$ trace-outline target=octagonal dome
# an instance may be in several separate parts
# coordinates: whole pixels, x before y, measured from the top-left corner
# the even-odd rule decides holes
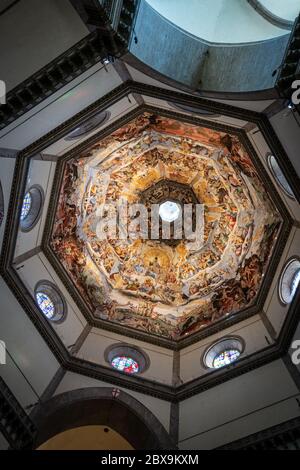
[[[67,161],[51,241],[52,249],[89,307],[94,317],[156,335],[175,340],[201,330],[226,317],[234,315],[255,303],[282,220],[271,200],[247,151],[236,136],[146,112],[103,139],[87,151]],[[147,193],[146,203],[173,200],[179,203],[188,201],[189,190],[203,208],[203,238],[196,246],[183,237],[177,244],[167,244],[163,238],[155,239],[141,231],[139,222],[134,224],[135,234],[130,233],[130,223],[126,227],[126,236],[99,238],[97,225],[101,219],[99,208],[124,201],[130,206],[144,202]]]

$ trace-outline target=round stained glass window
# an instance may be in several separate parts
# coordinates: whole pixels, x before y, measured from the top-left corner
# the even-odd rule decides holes
[[[112,367],[120,371],[122,371],[129,374],[134,374],[139,372],[139,366],[138,362],[131,358],[126,356],[118,356],[113,359],[111,363]]]
[[[300,284],[300,261],[296,258],[290,260],[286,265],[281,276],[279,283],[279,294],[281,301],[285,304],[290,304],[295,296],[297,289]]]
[[[226,337],[218,341],[210,346],[205,352],[202,359],[203,362],[206,367],[212,369],[218,369],[222,367],[227,366],[233,363],[240,357],[243,352],[245,348],[245,343],[241,337],[235,337]]]
[[[21,215],[20,217],[21,221],[24,221],[28,215],[30,211],[32,204],[32,198],[30,192],[27,192],[24,197],[21,211]]]
[[[22,231],[29,231],[33,228],[40,218],[41,213],[44,199],[44,195],[43,190],[39,185],[32,185],[25,194],[22,204],[21,212],[20,217],[20,227]]]
[[[280,167],[279,167],[278,163],[276,159],[273,155],[269,155],[268,158],[268,164],[271,171],[278,184],[286,195],[293,199],[295,198],[294,194]]]
[[[110,112],[104,111],[106,112],[101,112],[98,114],[89,119],[78,127],[76,128],[70,133],[66,136],[65,140],[72,140],[84,136],[88,134],[95,129],[106,122],[110,116]]]
[[[37,292],[36,295],[37,304],[42,312],[48,319],[52,319],[54,316],[55,312],[55,308],[54,303],[49,296],[45,293],[41,292]]]
[[[213,368],[220,368],[224,366],[228,365],[237,360],[240,355],[241,354],[239,350],[231,349],[230,350],[226,350],[220,353],[214,358],[213,363]]]
[[[57,323],[61,323],[66,318],[67,312],[67,305],[62,295],[56,286],[49,281],[45,280],[38,283],[35,289],[35,296],[36,302],[40,310],[49,321]]]

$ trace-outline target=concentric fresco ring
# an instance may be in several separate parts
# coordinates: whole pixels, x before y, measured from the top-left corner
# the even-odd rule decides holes
[[[101,140],[88,151],[67,162],[51,240],[52,249],[96,317],[145,332],[176,340],[200,330],[253,304],[257,297],[282,220],[244,147],[236,136],[145,112],[129,123]],[[147,222],[145,232],[141,217],[141,203],[147,208],[143,216],[148,217],[153,204],[158,206],[165,201],[173,201],[183,208],[191,204],[190,218],[197,240],[187,237],[185,227],[182,238],[173,239],[169,241],[159,232],[158,237],[152,238]],[[126,224],[120,222],[119,214],[116,237],[107,229],[111,226],[116,214],[108,212],[110,207],[120,207],[121,203],[128,216]],[[104,219],[106,237],[99,237],[99,225],[103,228]],[[201,223],[196,225],[199,205],[202,216]]]

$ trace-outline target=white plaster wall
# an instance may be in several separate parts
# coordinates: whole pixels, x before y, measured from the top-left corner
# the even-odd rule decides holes
[[[152,7],[160,14],[180,28],[194,35],[210,42],[231,43],[242,43],[260,41],[286,34],[288,32],[273,25],[262,17],[244,0],[202,0],[189,0],[188,6],[186,0],[147,0],[147,3]]]
[[[74,8],[68,0],[27,0],[20,2],[4,14],[0,19],[0,40],[1,48],[0,52],[1,74],[0,78],[6,82],[8,91],[40,69],[86,36],[89,32]]]
[[[43,188],[45,198],[41,216],[37,224],[29,232],[24,232],[19,229],[16,245],[14,256],[15,258],[40,245],[42,240],[43,232],[47,216],[47,211],[49,203],[54,176],[56,164],[55,162],[36,160],[31,160],[27,181],[26,190],[27,190],[32,186],[38,184]]]
[[[238,377],[190,398],[180,403],[180,428],[179,447],[184,450],[197,449],[212,449],[288,420],[299,415],[299,406],[296,400],[300,393],[280,359],[270,364]]]
[[[278,280],[284,266],[289,259],[295,255],[300,256],[300,229],[296,229],[294,228],[289,238],[278,266],[276,274],[272,283],[264,306],[264,310],[266,314],[278,335],[284,323],[287,314],[289,309],[289,305],[285,305],[281,303],[279,298],[278,291]]]
[[[292,111],[286,108],[282,111],[271,118],[270,121],[288,156],[300,178],[300,160],[299,156],[300,140],[300,122],[297,124],[296,118]]]
[[[263,138],[262,133],[254,130],[247,133],[248,137],[255,149],[260,158],[263,165],[270,178],[274,185],[277,190],[278,194],[283,201],[286,207],[289,211],[292,218],[297,221],[300,221],[300,207],[299,203],[295,200],[287,196],[281,188],[274,177],[272,172],[269,167],[267,161],[267,155],[272,153],[269,147]],[[297,133],[292,138],[298,140]]]
[[[7,351],[6,358],[6,364],[0,365],[0,372],[1,376],[20,402],[22,406],[27,406],[36,402],[47,386],[60,365],[59,364],[47,345],[38,332],[25,312],[15,298],[2,278],[0,278],[0,323],[1,327],[0,332],[0,339],[5,342]]]
[[[272,13],[280,18],[283,18],[287,20],[293,21],[298,15],[300,11],[300,7],[299,0],[260,0],[261,4]]]
[[[106,66],[107,72],[100,62],[94,66],[48,98],[5,128],[0,133],[0,146],[10,148],[23,149],[41,137],[97,100],[122,83],[122,81],[112,65]]]
[[[73,345],[81,333],[87,322],[78,308],[62,284],[54,270],[46,260],[45,256],[41,253],[21,263],[22,267],[18,272],[19,275],[24,284],[34,298],[34,291],[37,283],[43,280],[49,281],[56,285],[63,294],[67,305],[67,315],[64,321],[61,323],[50,322],[50,324],[64,343],[66,347]]]
[[[258,315],[257,315],[224,330],[217,334],[208,337],[203,340],[180,351],[180,377],[185,383],[196,378],[214,372],[203,366],[202,359],[204,353],[209,346],[223,337],[232,335],[241,337],[245,342],[245,350],[241,358],[254,353],[266,347],[273,342],[263,323]]]
[[[144,378],[167,384],[172,384],[173,358],[173,351],[166,349],[128,337],[121,336],[110,332],[95,328],[93,328],[76,356],[86,360],[109,367],[109,364],[105,361],[104,356],[105,350],[110,346],[119,342],[126,343],[130,345],[140,347],[149,356],[150,362],[150,367],[145,372],[141,374]]]
[[[139,105],[132,94],[129,94],[128,97],[122,99],[116,103],[109,107],[109,111],[110,115],[108,120],[106,122],[87,134],[77,138],[78,139],[67,140],[63,137],[56,142],[52,144],[48,147],[44,149],[42,153],[48,155],[56,155],[60,156],[69,151],[91,137],[95,134],[104,129],[115,121],[131,111]]]

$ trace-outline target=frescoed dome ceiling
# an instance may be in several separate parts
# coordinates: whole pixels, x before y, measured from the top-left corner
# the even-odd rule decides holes
[[[126,125],[99,141],[93,147],[68,161],[66,165],[51,240],[51,248],[85,301],[95,318],[173,340],[177,340],[201,330],[229,316],[236,315],[256,302],[282,222],[279,212],[273,204],[251,158],[237,136],[169,118],[145,112]],[[184,228],[182,240],[175,237],[171,229],[171,240],[164,237],[160,228],[157,239],[151,238],[150,230],[146,233],[136,212],[131,212],[134,205],[145,203],[149,217],[152,204],[159,206],[167,201],[174,201],[182,210],[183,204],[191,204],[191,225],[203,234],[199,237],[187,237]],[[105,207],[122,202],[128,204],[130,223],[122,235],[99,237],[99,223],[113,221],[114,214],[108,215]],[[197,206],[202,208],[200,225],[195,225]],[[151,216],[146,227],[150,228]]]

